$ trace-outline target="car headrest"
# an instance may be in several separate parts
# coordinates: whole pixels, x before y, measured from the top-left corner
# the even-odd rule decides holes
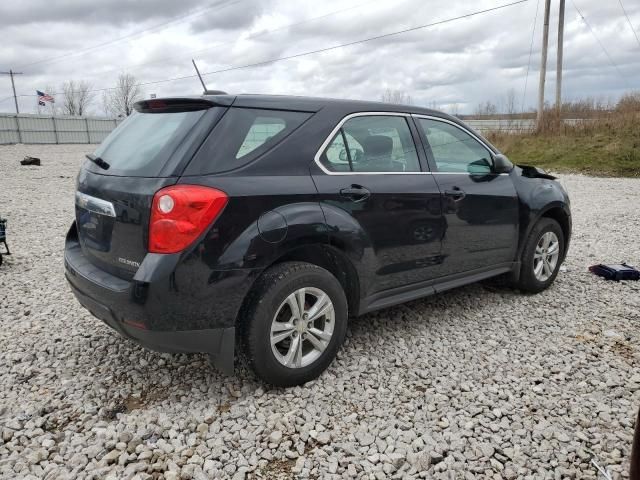
[[[391,155],[393,148],[393,141],[390,137],[382,135],[372,135],[374,136],[369,136],[364,139],[362,144],[364,152],[363,151],[365,157],[382,157]]]

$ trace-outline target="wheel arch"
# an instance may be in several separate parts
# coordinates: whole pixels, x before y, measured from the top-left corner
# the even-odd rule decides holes
[[[541,213],[533,224],[537,223],[541,218],[549,218],[555,220],[560,226],[562,230],[564,238],[564,250],[562,253],[562,259],[563,261],[567,254],[571,232],[571,219],[569,215],[562,204],[550,206],[541,212]]]
[[[335,276],[342,286],[346,296],[350,316],[357,316],[360,299],[360,283],[358,273],[355,267],[346,254],[335,247],[324,243],[315,243],[298,246],[282,254],[271,262],[264,271],[280,263],[290,261],[298,261],[313,264],[325,269]]]
[[[543,218],[551,218],[559,223],[563,232],[565,245],[562,258],[564,259],[568,250],[569,243],[572,227],[571,216],[566,205],[562,202],[554,202],[548,204],[536,212],[535,213],[531,212],[530,219],[527,225],[524,235],[522,236],[520,244],[518,248],[518,255],[517,259],[519,260],[527,240],[535,225]]]

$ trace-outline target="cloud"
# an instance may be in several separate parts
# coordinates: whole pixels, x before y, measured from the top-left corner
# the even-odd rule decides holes
[[[50,84],[56,90],[68,79],[90,81],[96,89],[113,86],[120,72],[129,72],[143,83],[193,75],[192,57],[205,73],[327,48],[443,20],[501,4],[502,0],[481,0],[474,2],[452,2],[448,0],[327,0],[323,2],[275,0],[216,0],[203,4],[195,0],[147,0],[59,1],[54,6],[43,0],[26,0],[0,4],[0,36],[5,39],[0,54],[0,70],[19,69],[25,73],[15,79],[19,95],[31,95]],[[208,86],[232,92],[295,94],[377,100],[386,88],[405,90],[417,104],[443,106],[457,104],[470,113],[478,103],[490,100],[498,103],[512,88],[522,103],[536,0],[512,7],[416,31],[251,68],[238,69],[205,76]],[[565,34],[564,91],[567,98],[583,96],[620,96],[640,75],[640,48],[617,2],[575,1],[620,71],[614,68],[581,18],[568,1]],[[531,107],[535,102],[540,59],[542,11],[538,15],[524,104]],[[202,90],[196,77],[144,86],[145,94],[169,95],[196,94]],[[554,87],[557,16],[555,4],[551,19],[547,90],[551,95]],[[7,78],[0,76],[0,110],[11,111],[11,87]],[[640,34],[640,4],[626,1],[625,8]],[[35,97],[21,96],[20,104],[22,111],[35,111]],[[95,113],[101,114],[99,92],[92,108]]]
[[[54,5],[47,1],[39,0],[22,0],[18,2],[4,2],[0,7],[0,17],[5,25],[28,25],[39,24],[45,21],[49,23],[63,22],[67,23],[74,22],[89,25],[107,25],[143,22],[147,20],[170,19],[183,15],[191,9],[198,7],[202,8],[202,3],[196,0],[182,0],[178,2],[171,0],[113,0],[94,2],[88,2],[81,0],[64,0],[56,1]],[[220,2],[211,2],[215,4]]]

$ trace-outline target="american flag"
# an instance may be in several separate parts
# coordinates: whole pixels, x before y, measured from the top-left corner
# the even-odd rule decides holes
[[[38,103],[40,106],[44,106],[47,104],[44,102],[48,102],[55,103],[55,101],[54,97],[43,92],[38,90],[36,90],[38,98]]]

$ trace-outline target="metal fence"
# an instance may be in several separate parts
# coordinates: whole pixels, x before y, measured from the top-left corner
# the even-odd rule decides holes
[[[490,132],[499,132],[512,134],[516,134],[532,132],[536,129],[536,120],[532,118],[517,119],[499,118],[484,118],[480,119],[468,117],[464,117],[463,121],[474,129],[483,134]],[[566,118],[561,121],[565,125],[571,125],[575,126],[585,124],[595,121],[595,119],[581,118]]]
[[[0,113],[0,144],[14,144],[18,143],[33,144],[75,144],[79,143],[96,144],[102,142],[107,135],[123,120],[92,117],[62,116],[52,116],[28,114],[12,114]]]
[[[94,117],[52,116],[25,114],[14,114],[0,113],[0,145],[21,143],[30,144],[72,144],[76,143],[99,144],[123,119],[114,119]],[[481,133],[493,131],[499,131],[507,133],[525,133],[535,129],[535,119],[526,118],[522,119],[488,118],[477,119],[465,117],[463,121]],[[585,120],[577,119],[564,119],[563,122],[567,124],[575,124]]]
[[[524,133],[532,131],[535,129],[536,123],[535,119],[479,119],[467,118],[462,121],[471,127],[481,133],[485,133],[493,131],[498,131],[506,133]]]

